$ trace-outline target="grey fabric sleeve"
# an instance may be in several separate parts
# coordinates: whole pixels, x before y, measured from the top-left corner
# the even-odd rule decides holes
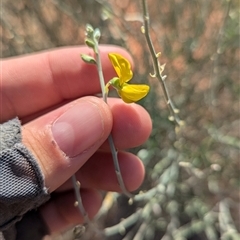
[[[28,211],[35,209],[48,200],[50,196],[47,189],[44,185],[44,179],[36,160],[27,148],[21,143],[21,125],[19,120],[16,118],[0,125],[0,239],[11,240],[17,239],[16,223],[21,220]]]

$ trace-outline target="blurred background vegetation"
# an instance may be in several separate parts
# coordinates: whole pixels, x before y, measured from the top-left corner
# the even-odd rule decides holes
[[[239,111],[240,107],[239,62],[239,1],[235,0],[148,0],[151,28],[151,34],[156,50],[161,52],[160,62],[166,64],[164,73],[168,76],[166,81],[171,98],[180,111],[179,115],[186,125],[176,132],[175,123],[168,120],[169,112],[158,80],[150,77],[148,73],[153,72],[151,58],[144,37],[140,30],[142,23],[142,12],[141,1],[125,0],[71,0],[67,1],[55,0],[29,0],[13,1],[1,0],[1,57],[5,58],[63,46],[83,45],[85,26],[88,22],[102,31],[101,44],[115,44],[125,47],[132,55],[135,61],[134,82],[149,82],[151,86],[151,93],[139,103],[149,111],[153,121],[153,129],[150,139],[142,146],[133,150],[143,161],[146,167],[146,179],[140,190],[148,193],[130,206],[126,197],[116,194],[109,195],[96,221],[99,228],[104,229],[108,239],[143,240],[159,239],[170,240],[221,239],[225,240],[240,239],[239,199],[240,141],[240,124]],[[81,234],[82,228],[71,230],[56,237],[58,239],[106,239],[94,235],[91,231]]]

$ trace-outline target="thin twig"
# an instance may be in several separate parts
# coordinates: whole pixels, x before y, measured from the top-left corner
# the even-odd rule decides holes
[[[74,204],[75,207],[78,207],[79,211],[82,215],[84,219],[84,222],[91,225],[91,222],[85,209],[83,205],[82,199],[80,193],[80,189],[81,185],[79,181],[77,181],[75,173],[71,178],[73,187],[74,187],[75,195],[77,200]]]
[[[173,121],[175,121],[176,124],[180,126],[183,125],[183,121],[179,118],[178,114],[179,110],[175,108],[173,103],[169,95],[165,80],[167,76],[165,74],[163,77],[162,73],[164,66],[165,65],[161,66],[159,61],[158,58],[161,54],[157,53],[156,52],[152,42],[149,31],[150,27],[150,19],[147,5],[146,0],[140,0],[142,1],[143,13],[143,19],[144,25],[142,28],[142,32],[144,33],[147,43],[152,59],[154,71],[154,73],[150,75],[157,78],[161,84],[165,99],[171,115],[169,119]]]
[[[115,146],[111,132],[108,138],[108,139],[108,140],[113,159],[115,171],[117,178],[118,182],[123,193],[124,194],[130,198],[131,198],[135,195],[132,194],[127,190],[123,180],[119,164],[118,157],[118,152]],[[107,94],[105,90],[105,83],[103,75],[102,68],[101,59],[97,41],[95,41],[95,48],[96,60],[99,77],[101,88],[103,100],[107,103]]]
[[[115,225],[104,229],[104,233],[106,237],[108,237],[116,235],[118,233],[125,232],[127,228],[133,225],[141,219],[141,217],[142,209],[140,209],[128,217],[123,220],[119,223]]]
[[[75,174],[71,177],[71,178],[74,189],[76,200],[76,202],[74,204],[75,207],[78,207],[79,211],[83,217],[84,219],[84,223],[88,225],[92,230],[98,234],[103,234],[103,232],[101,232],[97,229],[89,218],[89,217],[83,205],[82,198],[81,199],[80,189],[81,185],[79,181],[77,181]]]
[[[127,190],[123,180],[119,164],[118,157],[118,153],[115,147],[114,142],[112,136],[112,134],[110,134],[108,138],[108,140],[112,154],[113,160],[115,171],[118,181],[119,184],[124,194],[130,198],[132,198],[135,196],[132,194]]]
[[[74,187],[75,195],[77,200],[74,205],[77,207],[78,207],[79,210],[83,216],[87,223],[90,222],[88,215],[83,205],[82,200],[80,193],[80,187],[81,185],[79,181],[77,181],[75,174],[70,178],[72,179],[72,183]]]

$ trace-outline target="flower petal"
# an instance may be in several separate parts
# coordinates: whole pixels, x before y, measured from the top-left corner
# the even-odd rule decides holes
[[[111,62],[120,80],[120,83],[121,85],[130,80],[132,79],[133,73],[131,69],[131,65],[129,61],[125,58],[119,54],[115,53],[109,53],[108,55]]]
[[[130,103],[138,101],[147,95],[149,91],[150,87],[147,85],[142,85],[128,84],[124,84],[124,85],[121,90],[118,91],[119,94],[123,101],[127,103]]]

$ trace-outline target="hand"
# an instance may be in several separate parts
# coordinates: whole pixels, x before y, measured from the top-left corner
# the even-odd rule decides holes
[[[45,184],[51,193],[57,192],[45,205],[40,207],[40,211],[51,232],[58,231],[72,224],[80,223],[84,220],[73,205],[75,198],[70,178],[75,172],[77,178],[81,183],[81,195],[83,199],[83,204],[90,217],[94,217],[101,205],[102,200],[99,190],[114,191],[120,191],[113,165],[112,157],[107,142],[107,138],[112,130],[114,142],[118,150],[135,147],[143,143],[149,136],[151,129],[151,119],[145,110],[137,104],[126,104],[120,99],[109,99],[109,105],[105,104],[102,99],[92,95],[100,93],[100,88],[96,66],[84,63],[80,57],[80,53],[91,54],[91,50],[86,47],[73,47],[55,50],[2,61],[2,101],[0,105],[1,117],[0,121],[3,122],[16,116],[21,119],[23,126],[22,132],[23,142],[35,156],[45,178]],[[119,162],[125,184],[128,190],[132,191],[138,188],[144,179],[144,167],[140,160],[134,155],[130,153],[119,151]],[[117,52],[130,59],[129,55],[123,49],[111,46],[100,47],[104,76],[107,81],[116,75],[107,56],[107,52]]]

